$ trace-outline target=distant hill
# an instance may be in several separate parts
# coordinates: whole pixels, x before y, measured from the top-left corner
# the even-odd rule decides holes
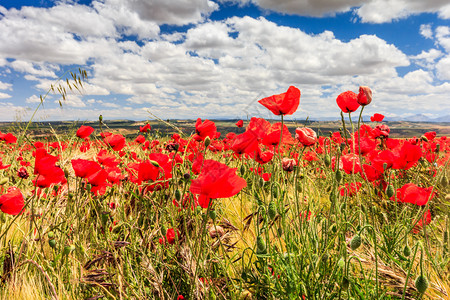
[[[417,122],[450,122],[450,115],[446,115],[438,118],[430,118],[422,114],[418,114],[405,118],[403,118],[402,121]]]

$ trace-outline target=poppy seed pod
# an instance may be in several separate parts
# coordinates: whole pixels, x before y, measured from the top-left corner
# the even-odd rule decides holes
[[[372,100],[372,92],[370,88],[366,86],[360,86],[359,88],[359,92],[357,96],[357,102],[362,106],[364,106],[370,104]]]

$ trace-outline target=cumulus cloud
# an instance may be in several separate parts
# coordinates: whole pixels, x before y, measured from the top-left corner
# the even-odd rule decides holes
[[[217,3],[209,0],[173,0],[169,1],[163,0],[155,0],[151,1],[141,0],[128,1],[116,0],[106,0],[102,1],[98,1],[93,5],[97,7],[101,6],[119,8],[120,11],[124,11],[136,13],[139,16],[140,20],[155,22],[159,24],[169,24],[182,25],[201,21],[212,12],[218,9]],[[122,14],[121,15],[121,19],[126,17]]]
[[[4,99],[11,98],[11,94],[10,96],[9,94],[0,92],[0,99]]]
[[[33,96],[28,97],[25,102],[31,104],[35,103],[39,103],[41,102],[41,98],[40,97],[36,95],[31,95]]]
[[[295,14],[305,16],[323,17],[353,10],[360,18],[362,22],[373,23],[383,23],[407,17],[411,15],[424,12],[437,13],[441,18],[450,19],[450,4],[445,0],[432,0],[428,1],[416,0],[371,0],[367,1],[359,0],[336,0],[326,1],[304,0],[293,1],[289,0],[221,0],[221,2],[229,2],[245,4],[251,1],[263,9],[289,14]]]
[[[12,84],[8,83],[7,83],[0,81],[0,90],[12,90]]]
[[[433,38],[433,34],[431,26],[431,24],[422,24],[420,27],[420,34],[426,38],[428,39],[432,39]]]
[[[407,56],[394,45],[374,35],[362,35],[343,41],[328,30],[318,34],[309,34],[299,29],[279,25],[264,18],[234,17],[220,21],[207,20],[207,16],[217,8],[217,4],[206,0],[184,1],[140,1],[96,0],[89,6],[60,3],[51,8],[28,8],[6,10],[0,6],[0,41],[16,33],[17,37],[10,38],[12,45],[0,42],[0,63],[4,70],[18,72],[44,93],[49,89],[65,65],[86,65],[89,78],[83,85],[82,93],[70,92],[61,112],[58,100],[47,101],[44,114],[54,119],[92,119],[101,114],[106,118],[130,118],[143,119],[149,117],[148,110],[163,118],[230,117],[260,116],[271,117],[270,113],[256,101],[272,94],[284,92],[289,85],[297,85],[302,92],[300,109],[292,118],[336,116],[335,97],[344,90],[357,90],[358,85],[370,85],[374,91],[374,100],[367,112],[395,107],[398,112],[407,112],[417,106],[408,103],[413,100],[421,104],[429,93],[441,100],[450,92],[448,84],[437,84],[435,78],[450,79],[450,59],[448,55],[450,47],[450,32],[448,27],[442,26],[433,30],[427,23],[421,27],[421,35],[433,38],[441,49],[430,49],[416,55]],[[376,1],[285,1],[252,0],[263,8],[293,13],[315,15],[331,14],[370,4]],[[189,29],[160,34],[159,29],[160,24],[192,24]],[[423,69],[413,70],[401,77],[397,72],[398,67],[418,67]],[[25,105],[40,102],[39,96],[26,98]],[[12,90],[13,86],[0,82],[0,90]],[[128,35],[138,37],[138,41],[123,39]],[[65,22],[64,12],[75,18]],[[121,95],[120,100],[107,100],[106,96],[115,97]],[[438,1],[434,1],[434,9],[439,9]],[[398,99],[391,107],[390,102],[393,98]],[[158,15],[152,5],[157,5],[159,11]]]

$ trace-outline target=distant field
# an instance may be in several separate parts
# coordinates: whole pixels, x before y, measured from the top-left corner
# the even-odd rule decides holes
[[[151,124],[153,131],[159,131],[162,136],[176,132],[177,130],[167,124],[170,124],[178,128],[188,135],[195,130],[195,120],[166,120],[165,123],[157,120],[143,121],[115,120],[108,120],[104,122],[103,130],[119,132],[125,136],[131,138],[136,137],[136,129],[148,122]],[[424,133],[430,131],[435,131],[438,136],[450,136],[450,122],[435,123],[398,121],[400,122],[382,122],[391,128],[390,136],[393,138],[402,138],[419,137]],[[51,140],[55,133],[59,134],[75,132],[78,127],[83,124],[92,126],[96,129],[100,129],[98,122],[59,121],[57,122],[35,122],[31,124],[28,131],[30,136],[35,137],[47,137]],[[321,136],[327,135],[331,132],[339,130],[342,125],[341,121],[321,121],[301,122],[287,121],[286,123],[293,134],[296,127],[309,127],[315,130]],[[218,131],[224,135],[229,132],[242,133],[244,129],[238,128],[234,125],[237,120],[213,120],[216,124]],[[0,122],[0,131],[5,132],[20,132],[28,124],[24,122]],[[373,127],[376,125],[372,123],[367,123]],[[244,120],[244,128],[248,122]],[[277,121],[271,120],[272,124]],[[347,126],[350,131],[351,126]]]

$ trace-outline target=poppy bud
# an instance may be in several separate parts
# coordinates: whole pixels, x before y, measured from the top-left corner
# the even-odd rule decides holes
[[[347,277],[345,276],[344,275],[342,282],[342,289],[348,289],[350,281],[349,283],[349,281]]]
[[[395,191],[393,186],[392,185],[388,185],[386,189],[386,194],[388,198],[390,198],[394,195]]]
[[[442,175],[441,182],[441,184],[443,188],[447,187],[447,186],[449,183],[449,181],[445,173],[443,177]]]
[[[440,144],[437,144],[436,147],[436,152],[437,154],[440,150]]]
[[[335,178],[338,183],[341,181],[343,176],[341,171],[340,170],[337,170],[336,174],[335,172]]]
[[[50,231],[49,233],[48,231],[48,237],[49,239],[53,239],[54,237],[54,232]]]
[[[276,207],[275,202],[274,203],[273,201],[269,203],[268,208],[268,215],[270,220],[273,220],[275,217],[277,213],[277,211]]]
[[[362,240],[359,234],[356,234],[352,239],[350,242],[350,248],[353,250],[355,250],[361,246]]]
[[[266,244],[265,240],[260,236],[258,236],[257,239],[256,243],[257,245],[257,254],[265,254],[267,253]]]
[[[160,168],[160,166],[158,162],[153,160],[150,160],[150,163],[157,168]]]
[[[99,115],[99,123],[102,124],[103,118],[103,116],[101,115]]]
[[[343,269],[345,266],[345,261],[343,257],[341,257],[337,264],[340,269]]]
[[[240,172],[241,176],[245,174],[246,169],[244,164],[243,163],[240,167]]]
[[[427,137],[423,135],[422,137],[421,135],[421,140],[422,140],[426,142],[428,142],[429,141]]]
[[[182,200],[181,199],[181,193],[179,189],[178,188],[175,192],[175,199],[178,201]]]
[[[68,245],[64,247],[63,251],[63,255],[68,255],[73,251],[75,250],[75,246],[73,245]]]
[[[279,237],[281,237],[283,235],[283,231],[282,227],[278,227],[277,232]]]
[[[0,179],[0,186],[1,186],[7,183],[9,179],[6,177],[4,177]]]
[[[205,147],[206,148],[210,145],[211,141],[210,137],[208,136],[207,136],[204,141]]]
[[[422,274],[418,276],[415,281],[415,285],[418,291],[422,294],[426,291],[429,285],[429,283],[426,277]]]
[[[331,159],[329,155],[327,154],[326,153],[324,160],[325,166],[329,167],[331,163]]]
[[[56,240],[52,239],[48,241],[49,245],[51,248],[55,248],[56,246]]]
[[[409,257],[411,254],[411,249],[408,244],[406,244],[403,250],[403,254],[405,257]]]
[[[216,220],[217,216],[216,211],[214,210],[210,210],[209,213],[209,215],[212,220]]]
[[[362,106],[364,106],[370,104],[372,100],[372,92],[370,88],[366,86],[360,86],[359,89],[359,93],[357,96],[357,102]]]

